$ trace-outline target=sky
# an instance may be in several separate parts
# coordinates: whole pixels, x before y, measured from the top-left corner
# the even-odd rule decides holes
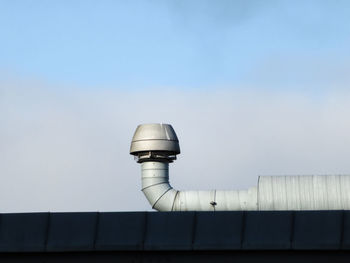
[[[252,1],[167,0],[102,1],[32,1],[0,0],[0,212],[67,211],[145,211],[152,210],[141,192],[140,167],[129,154],[130,141],[138,123],[172,123],[180,141],[181,153],[170,167],[170,181],[174,188],[192,190],[217,189],[244,189],[256,185],[259,175],[350,174],[350,87],[350,1]]]

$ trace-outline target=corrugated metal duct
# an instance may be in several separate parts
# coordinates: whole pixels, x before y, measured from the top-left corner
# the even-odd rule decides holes
[[[261,210],[346,210],[350,209],[350,175],[315,175],[313,176],[263,176],[259,177],[258,188],[258,209]]]
[[[142,175],[142,190],[152,207],[159,211],[215,211],[238,210],[335,210],[350,209],[350,175],[300,176],[260,176],[258,182],[258,186],[243,190],[236,190],[224,191],[220,190],[202,191],[179,191],[172,188],[169,182],[169,163],[173,162],[180,151],[179,143],[175,132],[171,125],[165,124],[144,124],[138,126],[133,137],[130,152],[141,165]]]

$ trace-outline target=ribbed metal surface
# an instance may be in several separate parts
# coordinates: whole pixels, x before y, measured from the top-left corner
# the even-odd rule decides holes
[[[311,176],[263,176],[259,178],[258,189],[258,210],[333,210],[350,209],[350,176],[346,175],[316,175]]]

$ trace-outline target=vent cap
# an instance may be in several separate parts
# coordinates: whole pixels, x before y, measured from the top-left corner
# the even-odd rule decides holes
[[[136,130],[132,139],[130,150],[130,154],[140,157],[145,155],[145,153],[148,153],[154,157],[157,155],[164,156],[175,156],[180,153],[179,141],[175,132],[171,125],[167,124],[143,124],[138,126]]]

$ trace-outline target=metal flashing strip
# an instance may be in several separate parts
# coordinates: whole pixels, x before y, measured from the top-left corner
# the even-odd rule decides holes
[[[0,214],[0,252],[38,252],[53,251],[58,252],[77,251],[138,251],[207,250],[217,251],[230,250],[350,250],[350,211],[330,211],[239,211],[191,212],[103,212],[81,213],[36,213]]]

